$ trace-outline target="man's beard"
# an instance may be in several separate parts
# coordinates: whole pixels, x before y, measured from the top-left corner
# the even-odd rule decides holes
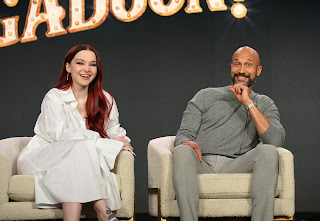
[[[245,86],[250,87],[256,82],[256,77],[253,79],[251,79],[250,75],[247,75],[243,73],[237,73],[235,74],[231,77],[232,79],[233,84],[236,84],[236,77],[240,76],[248,78],[248,82],[244,84]]]

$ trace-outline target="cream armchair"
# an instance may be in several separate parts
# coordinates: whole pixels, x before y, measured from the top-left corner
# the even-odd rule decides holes
[[[39,209],[35,206],[34,177],[25,175],[17,175],[17,157],[23,148],[27,145],[31,138],[29,137],[17,137],[0,140],[0,220],[15,220],[62,219],[62,209]],[[122,208],[116,211],[116,215],[119,219],[134,220],[134,158],[128,151],[121,151],[117,158],[113,171],[116,175],[121,197],[122,204]],[[90,204],[83,206],[83,211],[82,218],[89,218],[96,217],[96,214]]]
[[[250,195],[251,173],[244,173],[240,174],[198,174],[200,191],[199,212],[199,217],[249,217],[251,213],[251,202]],[[158,216],[159,221],[174,217],[179,217],[179,210],[173,186],[172,175],[172,155],[171,151],[174,145],[175,136],[169,136],[150,140],[148,147],[148,175],[149,197],[149,212],[151,216]],[[275,200],[275,220],[294,220],[295,206],[294,172],[293,157],[291,152],[279,146],[278,151],[280,156],[279,167],[279,173],[278,182]]]

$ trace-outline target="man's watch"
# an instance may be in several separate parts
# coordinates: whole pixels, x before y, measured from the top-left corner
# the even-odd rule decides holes
[[[249,109],[257,105],[253,102],[250,104],[246,107],[245,107],[248,112],[249,110]]]

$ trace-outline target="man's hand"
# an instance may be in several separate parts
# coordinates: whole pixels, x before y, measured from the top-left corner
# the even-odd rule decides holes
[[[249,108],[249,112],[254,122],[256,129],[259,134],[265,133],[268,129],[270,125],[270,121],[262,114],[258,108],[254,106],[255,107]],[[239,84],[234,84],[236,85],[230,86],[230,89],[241,104],[242,104],[246,107],[252,103],[254,102],[249,98],[250,90],[247,86]]]
[[[203,162],[202,157],[202,153],[200,148],[196,142],[192,141],[184,141],[180,144],[186,145],[194,149],[199,158],[200,162]]]
[[[250,90],[247,86],[240,84],[235,84],[232,86],[230,86],[230,89],[233,93],[239,102],[245,106],[246,107],[253,102],[250,98],[249,96],[250,92]]]

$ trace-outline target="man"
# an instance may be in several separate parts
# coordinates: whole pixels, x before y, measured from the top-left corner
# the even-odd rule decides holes
[[[264,95],[260,95],[252,91],[253,85],[262,70],[258,53],[247,45],[236,50],[232,57],[231,70],[232,85],[224,87],[204,89],[198,92],[188,104],[183,116],[180,128],[175,139],[175,147],[173,153],[173,178],[174,186],[180,211],[180,217],[182,221],[198,221],[199,199],[199,190],[197,174],[202,173],[244,173],[253,172],[251,193],[252,199],[252,221],[274,221],[274,197],[277,184],[278,168],[278,153],[275,147],[284,145],[285,131],[281,124],[278,109],[270,98]]]

